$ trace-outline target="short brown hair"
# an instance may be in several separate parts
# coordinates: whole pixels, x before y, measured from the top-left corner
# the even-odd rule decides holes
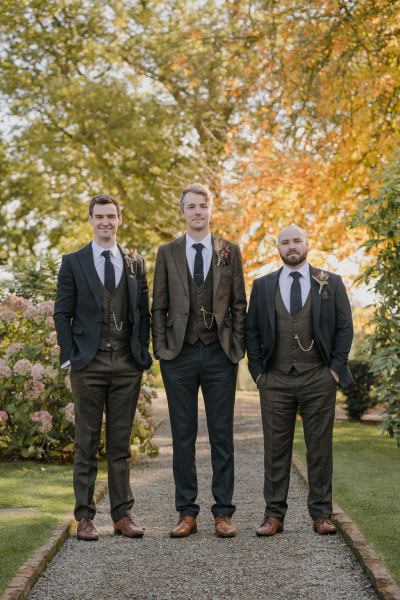
[[[121,207],[117,200],[113,196],[105,194],[99,194],[92,197],[89,205],[89,214],[92,218],[93,214],[93,209],[96,204],[104,205],[109,204],[113,204],[116,206],[118,217],[122,216],[121,215]]]
[[[180,202],[180,210],[183,211],[184,201],[185,195],[191,192],[191,193],[198,194],[204,197],[208,202],[211,209],[213,206],[213,195],[210,189],[206,186],[202,184],[198,183],[192,183],[183,190],[181,195]]]

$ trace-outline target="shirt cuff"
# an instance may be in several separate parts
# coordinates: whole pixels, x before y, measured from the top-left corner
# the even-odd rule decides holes
[[[61,366],[62,369],[69,367],[71,364],[69,359],[68,361],[64,362]]]

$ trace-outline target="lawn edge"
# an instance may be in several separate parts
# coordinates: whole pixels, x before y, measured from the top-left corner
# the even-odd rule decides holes
[[[21,565],[16,574],[7,585],[3,593],[0,597],[0,600],[25,600],[35,584],[55,556],[61,549],[68,538],[76,529],[76,520],[71,512],[62,518],[51,534],[47,541],[39,548]],[[94,497],[97,504],[104,497],[108,489],[108,485],[107,480],[101,480],[95,489]]]
[[[332,520],[337,527],[345,541],[352,551],[370,580],[374,588],[380,599],[385,600],[400,600],[400,589],[375,550],[352,520],[342,509],[338,504],[333,503],[333,511]],[[305,483],[308,483],[307,469],[303,462],[297,453],[293,451],[292,462],[296,470]]]

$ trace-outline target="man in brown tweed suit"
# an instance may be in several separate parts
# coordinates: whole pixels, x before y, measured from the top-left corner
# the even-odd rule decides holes
[[[185,537],[197,531],[196,518],[200,509],[196,501],[198,491],[195,459],[198,413],[198,391],[201,386],[204,399],[210,441],[213,474],[212,489],[215,502],[212,507],[216,534],[221,537],[233,537],[237,533],[231,518],[236,508],[232,503],[234,476],[233,422],[235,392],[238,364],[245,351],[245,334],[246,298],[240,250],[235,244],[211,235],[209,225],[212,208],[212,194],[208,188],[199,184],[192,184],[183,191],[180,204],[181,212],[186,224],[186,235],[160,247],[156,259],[152,312],[153,347],[155,356],[160,359],[161,371],[167,395],[173,441],[173,466],[176,494],[176,508],[180,515],[178,523],[170,532],[171,537]]]
[[[129,481],[131,431],[138,400],[143,371],[151,366],[152,360],[148,351],[150,332],[150,319],[146,270],[140,255],[125,251],[117,242],[117,230],[122,221],[121,207],[116,199],[109,195],[101,194],[93,197],[89,205],[89,221],[93,229],[93,241],[80,250],[64,255],[59,273],[54,318],[60,350],[61,367],[71,367],[71,379],[75,409],[75,445],[74,468],[75,517],[78,522],[77,535],[79,540],[92,541],[99,539],[93,522],[96,512],[94,492],[97,469],[97,454],[102,428],[103,410],[106,416],[106,437],[110,504],[115,534],[131,538],[141,538],[145,530],[134,523],[131,514],[134,500]]]
[[[264,437],[265,476],[264,493],[266,505],[263,523],[257,531],[258,536],[271,536],[283,531],[287,502],[293,439],[297,409],[301,412],[306,443],[309,486],[308,507],[315,531],[320,535],[336,533],[336,529],[329,519],[332,512],[332,439],[337,385],[344,388],[353,381],[347,363],[353,335],[352,317],[350,306],[344,285],[339,275],[316,269],[307,263],[308,241],[307,234],[297,226],[291,224],[278,234],[278,249],[284,265],[279,270],[255,280],[251,295],[246,328],[247,348],[250,372],[259,389]]]

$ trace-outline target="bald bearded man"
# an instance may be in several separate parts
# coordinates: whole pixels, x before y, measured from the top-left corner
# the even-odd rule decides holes
[[[283,531],[287,502],[294,431],[297,409],[301,413],[307,450],[307,461],[309,485],[308,506],[314,529],[320,535],[337,533],[330,519],[332,511],[332,439],[337,385],[344,388],[353,381],[347,363],[353,336],[351,308],[341,276],[317,269],[307,263],[309,243],[307,234],[296,225],[290,225],[279,232],[277,247],[284,266],[279,270],[255,280],[252,288],[246,328],[246,336],[249,370],[259,389],[264,437],[264,494],[266,506],[263,522],[256,533],[260,536],[271,536]]]

